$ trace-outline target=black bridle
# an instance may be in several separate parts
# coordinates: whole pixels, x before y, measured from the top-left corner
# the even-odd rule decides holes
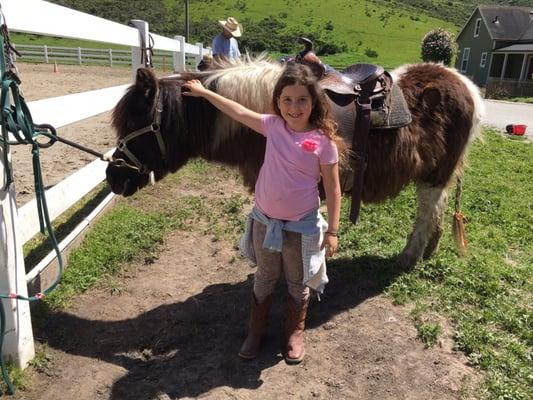
[[[124,160],[120,160],[120,164],[116,159],[114,165],[120,167],[126,167],[136,169],[141,174],[149,174],[151,171],[143,164],[138,159],[127,146],[127,143],[132,140],[147,133],[153,133],[156,138],[163,161],[166,159],[166,148],[161,133],[161,115],[163,110],[162,99],[162,94],[159,90],[156,94],[156,99],[152,122],[148,125],[132,132],[117,141],[117,149],[127,156],[132,164],[129,163]]]

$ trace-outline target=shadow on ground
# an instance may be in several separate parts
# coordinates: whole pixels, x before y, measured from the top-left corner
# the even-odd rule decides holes
[[[51,313],[38,336],[50,346],[68,353],[97,359],[118,365],[127,370],[126,374],[113,384],[111,399],[153,398],[162,392],[171,397],[198,397],[216,387],[246,388],[253,389],[262,385],[261,374],[263,370],[283,361],[281,352],[283,341],[281,332],[284,318],[284,298],[285,288],[280,288],[275,298],[265,348],[255,361],[243,361],[236,354],[244,336],[252,278],[251,274],[247,280],[234,284],[216,284],[208,286],[200,293],[181,302],[159,306],[135,318],[116,321],[104,321],[83,319],[65,312]],[[329,283],[321,301],[313,303],[308,318],[308,329],[317,328],[342,311],[355,308],[364,300],[379,294],[401,273],[393,259],[374,257],[362,257],[354,259],[336,259],[329,263]]]

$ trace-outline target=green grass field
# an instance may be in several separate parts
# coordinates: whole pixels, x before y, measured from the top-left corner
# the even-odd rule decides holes
[[[444,28],[453,33],[458,33],[459,27],[451,23],[424,14],[396,3],[388,5],[361,0],[350,2],[339,0],[322,1],[310,0],[266,0],[229,2],[224,0],[190,1],[190,17],[192,21],[199,21],[205,18],[213,21],[213,25],[230,15],[240,19],[248,18],[256,22],[270,16],[286,23],[285,31],[297,31],[304,35],[311,32],[318,32],[331,43],[345,43],[348,49],[346,52],[323,57],[324,61],[335,66],[345,66],[360,62],[370,62],[393,68],[401,64],[420,61],[420,43],[425,33],[438,27]],[[88,47],[122,49],[125,47],[94,42],[12,33],[12,42],[16,44],[28,44],[73,47]],[[369,57],[365,53],[368,49],[377,52],[377,57]],[[175,4],[175,0],[166,0],[168,6]],[[243,32],[246,36],[246,25]],[[274,53],[274,58],[280,54]],[[210,46],[210,42],[203,45]]]
[[[392,5],[386,6],[367,1],[356,1],[348,2],[341,0],[320,1],[302,0],[276,0],[238,1],[230,5],[225,1],[192,1],[190,7],[191,19],[200,19],[205,16],[215,21],[231,15],[238,19],[248,18],[258,21],[268,16],[273,16],[286,22],[288,29],[297,28],[303,30],[324,32],[337,42],[345,42],[349,49],[348,53],[325,57],[326,61],[334,65],[346,65],[357,62],[369,61],[389,67],[394,67],[407,62],[415,62],[420,60],[420,43],[425,33],[438,27],[447,29],[456,34],[460,28],[453,24]],[[377,51],[379,57],[371,58],[364,54],[367,48]],[[328,21],[332,21],[333,29],[328,32],[325,27]]]
[[[349,206],[347,198],[343,202],[340,249],[337,259],[331,261],[332,268],[343,270],[343,274],[363,274],[378,282],[388,282],[385,291],[392,301],[412,309],[413,324],[418,328],[421,339],[429,346],[439,341],[442,318],[452,325],[457,349],[465,353],[472,364],[481,370],[486,378],[479,396],[494,399],[524,400],[531,398],[533,371],[531,362],[533,337],[532,316],[533,266],[533,188],[530,181],[533,174],[533,146],[526,142],[503,137],[486,129],[484,142],[476,141],[471,151],[463,185],[462,211],[466,215],[469,252],[465,258],[458,258],[451,237],[451,211],[447,212],[445,230],[438,254],[429,260],[421,263],[411,272],[394,279],[390,279],[392,257],[400,251],[410,230],[415,209],[414,191],[411,187],[393,201],[363,207],[360,224],[355,227],[346,222]],[[204,187],[215,177],[225,179],[237,172],[196,160],[157,186],[158,206],[154,207],[152,189],[148,188],[127,200],[121,200],[118,206],[98,222],[81,247],[74,252],[60,288],[51,295],[47,304],[51,308],[65,307],[72,297],[121,270],[121,265],[134,259],[157,259],[158,247],[168,233],[175,229],[188,230],[199,221],[207,222],[209,233],[232,238],[235,244],[244,220],[243,205],[250,200],[237,195],[223,201],[200,195],[176,198],[174,187],[182,186]],[[365,266],[355,271],[347,261],[352,259]]]

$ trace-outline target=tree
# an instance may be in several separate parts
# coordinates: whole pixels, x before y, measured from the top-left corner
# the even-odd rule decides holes
[[[423,61],[428,62],[441,62],[444,64],[449,66],[456,52],[456,47],[453,35],[449,32],[441,28],[436,29],[428,32],[424,37],[421,44],[421,53]]]

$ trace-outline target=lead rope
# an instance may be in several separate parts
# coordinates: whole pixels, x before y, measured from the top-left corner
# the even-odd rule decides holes
[[[467,244],[465,226],[465,219],[463,214],[460,210],[460,206],[462,190],[462,178],[459,173],[456,180],[455,203],[453,219],[452,226],[452,235],[457,249],[458,255],[462,257],[466,255],[468,246]]]
[[[36,138],[46,130],[34,124],[28,108],[18,88],[20,82],[11,52],[14,50],[9,41],[8,29],[5,23],[5,17],[0,8],[0,19],[2,23],[0,27],[0,70],[1,74],[0,115],[0,121],[2,133],[1,142],[5,165],[5,186],[2,190],[9,190],[13,182],[13,176],[8,157],[10,145],[15,144],[32,144],[32,159],[36,199],[41,233],[47,233],[58,259],[59,269],[56,279],[48,289],[33,296],[23,296],[16,293],[0,294],[2,301],[2,307],[0,307],[0,364],[3,378],[9,394],[14,394],[15,390],[10,378],[2,352],[5,334],[6,322],[3,299],[20,300],[32,302],[41,300],[59,285],[63,269],[63,261],[51,223],[47,206],[40,164],[39,147],[47,147],[53,144],[52,140],[44,144],[37,142]],[[15,137],[16,141],[10,141],[9,132]]]

